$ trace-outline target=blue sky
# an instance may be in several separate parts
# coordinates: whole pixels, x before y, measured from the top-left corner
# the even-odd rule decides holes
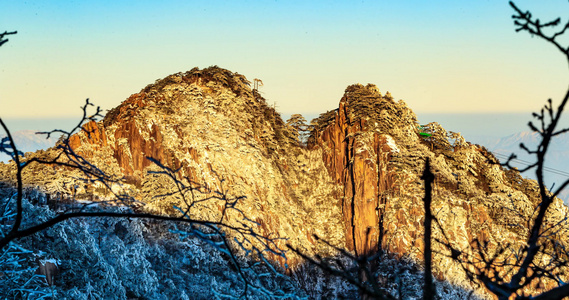
[[[524,33],[515,33],[508,1],[486,1],[116,1],[5,1],[0,12],[0,30],[19,30],[0,50],[0,116],[12,118],[37,118],[77,116],[86,97],[105,109],[110,109],[155,80],[177,72],[217,65],[252,78],[261,78],[265,85],[261,90],[266,98],[285,114],[295,113],[316,114],[336,108],[346,86],[355,83],[375,83],[382,92],[390,91],[396,99],[404,99],[416,113],[500,113],[537,111],[547,98],[559,99],[567,89],[568,67],[565,58],[551,46]],[[533,1],[515,1],[520,7],[531,10],[545,20],[567,14],[569,3],[563,0]]]

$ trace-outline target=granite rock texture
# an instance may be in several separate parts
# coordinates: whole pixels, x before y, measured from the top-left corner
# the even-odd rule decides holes
[[[475,238],[487,241],[490,250],[506,242],[521,243],[528,231],[520,225],[531,215],[539,201],[536,181],[523,179],[517,171],[502,168],[495,157],[483,147],[469,143],[457,133],[447,131],[435,122],[421,126],[412,110],[401,100],[395,101],[388,91],[384,96],[374,84],[348,86],[337,109],[322,114],[311,122],[308,142],[298,141],[298,135],[249,83],[245,76],[217,67],[209,67],[171,75],[146,87],[109,112],[102,121],[86,123],[84,132],[71,137],[70,143],[76,151],[110,174],[124,179],[126,183],[115,188],[129,191],[151,211],[173,214],[172,205],[184,205],[176,196],[157,197],[175,188],[172,182],[151,172],[158,169],[147,157],[151,157],[178,172],[180,178],[204,188],[205,194],[195,195],[197,203],[217,191],[229,197],[245,196],[237,205],[244,215],[255,221],[260,234],[289,238],[278,245],[289,243],[308,253],[332,254],[332,249],[317,241],[313,234],[359,255],[376,253],[380,248],[396,255],[422,260],[424,211],[422,200],[424,192],[421,176],[426,159],[430,158],[435,179],[432,211],[454,246],[466,249]],[[103,199],[107,195],[100,186],[77,183],[72,177],[79,175],[59,168],[37,165],[25,173],[26,182],[47,192]],[[459,266],[448,257],[438,254],[434,258],[434,275],[463,285],[465,277]],[[220,203],[210,201],[191,210],[194,218],[217,219],[221,211]],[[550,211],[550,220],[559,220],[567,215],[567,207],[557,200]],[[13,168],[5,164],[0,167],[1,178],[13,178]],[[26,154],[30,157],[54,157],[57,149]],[[434,227],[434,238],[445,239],[439,227]],[[435,242],[434,251],[445,251]],[[239,215],[225,216],[237,222]],[[299,259],[291,255],[289,265]]]

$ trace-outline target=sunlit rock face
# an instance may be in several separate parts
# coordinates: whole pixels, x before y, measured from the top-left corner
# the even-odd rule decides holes
[[[381,249],[394,253],[422,259],[424,210],[423,205],[424,187],[421,178],[427,157],[431,162],[431,169],[435,175],[432,211],[452,244],[461,249],[468,249],[473,240],[487,241],[490,253],[499,246],[508,243],[519,243],[528,233],[518,225],[524,223],[531,214],[539,201],[538,189],[535,181],[523,180],[517,171],[507,171],[500,167],[496,158],[483,147],[467,143],[458,133],[448,132],[437,123],[420,126],[415,115],[401,100],[396,102],[388,93],[383,97],[375,85],[359,85],[348,86],[337,110],[328,112],[313,121],[314,129],[308,145],[309,149],[320,150],[328,172],[341,189],[337,196],[341,201],[346,247],[359,255],[374,253]],[[460,267],[448,257],[435,253],[434,270],[437,276],[462,282],[464,278]],[[550,220],[562,220],[567,213],[567,209],[558,198],[551,209]],[[435,239],[446,240],[437,224],[433,229]],[[439,253],[445,251],[436,242],[433,249]]]
[[[379,239],[382,234],[381,223],[388,194],[396,190],[395,169],[389,164],[401,151],[394,137],[401,141],[399,145],[417,144],[416,121],[414,114],[401,103],[397,104],[389,97],[383,97],[375,85],[353,85],[348,87],[340,103],[338,110],[324,114],[316,120],[317,125],[311,138],[309,148],[314,149],[323,149],[323,159],[329,173],[340,187],[342,192],[338,195],[342,202],[342,216],[345,229],[347,247],[358,255],[376,253],[379,248]]]
[[[177,197],[153,198],[174,188],[173,182],[150,173],[158,168],[146,157],[150,157],[173,169],[179,169],[179,178],[214,191],[224,192],[228,198],[245,196],[237,205],[246,217],[256,222],[259,232],[267,236],[271,234],[290,238],[279,242],[284,249],[287,242],[309,253],[320,251],[326,253],[331,250],[315,242],[313,234],[324,237],[337,246],[345,247],[340,202],[335,195],[338,189],[323,163],[321,150],[310,151],[301,146],[277,112],[269,106],[257,91],[252,90],[244,76],[215,67],[202,70],[195,69],[186,73],[169,76],[132,95],[119,106],[108,113],[102,122],[86,124],[86,128],[91,134],[83,133],[72,138],[71,143],[74,149],[97,164],[106,161],[105,166],[112,166],[113,172],[122,174],[134,187],[136,196],[149,207],[168,213],[173,213],[172,205],[182,205]],[[195,212],[198,218],[213,219],[219,217],[210,210],[197,208]],[[221,201],[210,201],[217,213],[221,211]],[[234,215],[235,221],[242,220],[240,216]],[[205,199],[209,195],[196,195]]]
[[[421,178],[426,159],[430,158],[435,179],[432,211],[453,245],[466,248],[475,238],[489,240],[489,250],[501,244],[520,241],[528,233],[514,225],[523,223],[539,202],[536,182],[522,179],[517,171],[506,171],[497,164],[496,158],[482,147],[468,143],[459,134],[448,132],[435,122],[422,128],[412,110],[401,100],[395,101],[388,91],[384,96],[375,85],[352,85],[347,88],[337,109],[324,113],[311,123],[311,134],[304,146],[280,116],[250,84],[244,76],[216,67],[167,76],[132,95],[119,106],[110,111],[101,122],[85,124],[86,131],[72,137],[70,143],[76,151],[110,174],[124,178],[132,193],[151,210],[173,214],[172,205],[183,205],[178,196],[154,197],[166,194],[176,188],[170,179],[151,173],[159,168],[146,157],[152,158],[173,169],[179,169],[179,178],[205,188],[211,193],[195,196],[198,201],[217,191],[225,193],[227,197],[244,197],[237,205],[244,215],[256,222],[257,229],[264,235],[275,234],[289,239],[278,242],[280,246],[289,243],[307,253],[327,255],[332,250],[313,238],[314,234],[339,247],[346,248],[359,255],[376,253],[380,248],[396,255],[422,259],[424,214],[422,201],[424,190]],[[25,180],[48,191],[69,194],[72,178],[63,179],[64,169],[38,166],[28,170]],[[434,259],[434,271],[438,277],[462,281],[462,270],[448,258],[437,254]],[[219,219],[222,202],[210,201],[191,210],[192,218]],[[74,187],[73,194],[94,194],[104,199],[105,193],[97,186]],[[551,210],[552,220],[566,214],[566,207],[558,200]],[[13,171],[5,166],[0,169],[2,178],[8,178]],[[438,225],[434,227],[434,238],[445,240]],[[30,155],[55,156],[54,149]],[[241,220],[240,215],[227,216],[230,222]],[[443,250],[435,243],[435,251]],[[297,259],[291,255],[290,265]]]

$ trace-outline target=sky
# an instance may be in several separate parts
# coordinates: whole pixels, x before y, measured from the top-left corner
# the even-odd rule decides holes
[[[395,99],[402,99],[419,115],[445,114],[449,115],[523,113],[539,110],[548,98],[559,101],[568,87],[568,64],[562,54],[551,45],[526,33],[516,33],[511,16],[513,12],[507,1],[488,0],[455,1],[190,1],[44,1],[3,1],[0,13],[0,31],[18,30],[0,49],[0,117],[28,119],[68,118],[81,115],[80,107],[87,97],[105,110],[110,109],[154,81],[174,73],[216,65],[244,75],[250,80],[258,78],[265,82],[260,92],[284,115],[295,113],[314,115],[336,108],[345,88],[354,83],[375,83],[383,94],[389,90]],[[566,0],[520,1],[515,4],[544,20],[568,16],[569,4]]]

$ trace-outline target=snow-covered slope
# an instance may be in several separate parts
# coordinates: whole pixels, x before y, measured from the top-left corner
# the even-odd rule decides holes
[[[199,220],[222,220],[233,228],[241,227],[244,215],[258,237],[283,237],[273,243],[284,250],[289,244],[306,254],[332,258],[337,254],[331,246],[345,248],[359,256],[382,252],[399,257],[409,257],[420,264],[423,254],[423,209],[424,186],[421,178],[428,160],[436,179],[432,208],[439,224],[433,232],[433,238],[441,240],[451,237],[453,244],[467,246],[478,239],[498,248],[504,241],[521,242],[524,238],[516,226],[532,214],[539,199],[535,182],[522,179],[517,172],[504,170],[496,164],[498,160],[484,148],[466,142],[460,134],[448,132],[437,122],[422,125],[404,101],[395,101],[390,93],[382,94],[377,86],[356,84],[347,87],[337,109],[326,112],[311,122],[310,136],[304,145],[298,139],[298,131],[284,122],[278,113],[250,84],[244,76],[218,67],[209,67],[171,75],[147,86],[107,113],[103,121],[85,123],[83,132],[69,138],[69,147],[110,176],[125,181],[118,194],[129,189],[129,195],[143,204],[146,211],[176,215],[175,206],[182,207]],[[22,174],[24,184],[50,194],[60,195],[54,199],[106,199],[109,190],[82,179],[79,171],[32,163]],[[433,270],[437,278],[468,287],[462,266],[444,253],[441,244],[434,244]],[[290,252],[273,260],[276,265],[296,270],[304,264],[303,258]],[[185,188],[174,194],[179,185],[163,175],[163,165],[175,171],[176,178],[183,178],[185,186],[197,186],[199,195]],[[14,164],[0,164],[0,178],[13,183]],[[57,156],[59,149],[27,154],[26,159],[51,159]],[[562,218],[568,209],[556,200],[552,218]],[[240,199],[229,206],[218,203],[227,199]],[[236,208],[227,214],[225,207]]]

